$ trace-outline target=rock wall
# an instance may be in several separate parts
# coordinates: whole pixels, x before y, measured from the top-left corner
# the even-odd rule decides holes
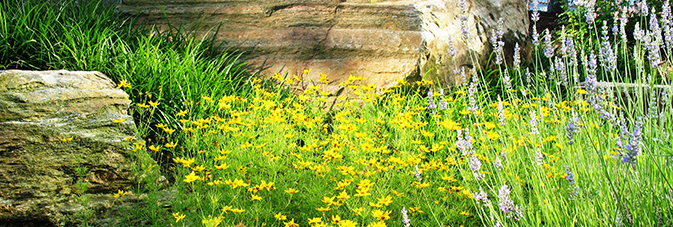
[[[88,182],[86,193],[113,193],[120,189],[126,189],[135,184],[132,169],[135,164],[131,156],[144,154],[138,152],[132,154],[130,142],[123,139],[135,133],[134,120],[126,113],[130,103],[126,92],[115,88],[115,84],[104,75],[98,72],[44,71],[30,71],[9,70],[0,72],[0,223],[31,221],[55,224],[72,222],[71,207],[62,203],[72,200],[77,190],[75,185],[77,181]],[[77,168],[87,168],[82,177],[77,175]]]
[[[439,80],[444,84],[455,84],[458,79],[453,71],[459,67],[475,67],[474,59],[484,66],[491,53],[490,36],[497,26],[498,19],[503,17],[505,33],[504,38],[510,59],[515,42],[523,46],[524,58],[531,52],[528,37],[528,11],[524,0],[474,0],[466,2],[464,14],[457,0],[362,1],[364,0],[261,0],[239,1],[211,0],[124,0],[117,9],[129,15],[140,15],[139,22],[164,26],[169,20],[172,25],[187,25],[189,29],[202,36],[221,24],[220,30],[215,34],[217,41],[225,41],[227,45],[245,51],[248,61],[268,75],[278,72],[301,75],[304,69],[312,69],[313,73],[302,79],[316,81],[320,78],[316,73],[321,72],[330,77],[332,92],[336,89],[335,85],[346,80],[350,75],[365,76],[365,82],[390,87],[401,77],[418,77],[433,68],[426,79]],[[466,27],[470,32],[469,40],[463,40],[460,19],[461,14],[466,16]],[[457,51],[457,56],[448,55],[448,39],[452,39]]]

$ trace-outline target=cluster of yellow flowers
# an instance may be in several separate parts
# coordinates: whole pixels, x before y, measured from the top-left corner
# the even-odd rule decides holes
[[[528,109],[537,110],[546,124],[558,124],[565,121],[563,113],[588,110],[586,101],[560,102],[553,106],[539,105],[537,101],[547,101],[549,96],[526,100],[516,99],[499,103],[490,103],[480,110],[464,112],[465,91],[457,91],[443,100],[453,103],[454,109],[430,115],[424,103],[409,103],[403,94],[390,94],[388,101],[376,104],[384,106],[377,109],[368,106],[367,101],[374,103],[380,98],[364,94],[376,94],[376,86],[354,85],[365,78],[350,76],[341,86],[348,87],[367,102],[361,103],[344,101],[338,104],[336,111],[325,111],[323,105],[332,94],[319,85],[312,85],[298,96],[284,97],[255,85],[254,94],[247,97],[225,96],[220,98],[204,96],[201,108],[210,108],[212,115],[190,116],[195,110],[182,110],[177,115],[181,124],[175,128],[186,135],[186,140],[150,145],[148,149],[155,152],[182,146],[181,157],[172,158],[190,189],[232,194],[233,198],[249,198],[244,201],[236,200],[232,204],[259,212],[260,206],[250,204],[273,203],[278,206],[279,200],[290,201],[300,190],[320,199],[321,204],[310,204],[312,212],[318,211],[322,216],[300,220],[297,211],[282,210],[273,212],[273,219],[282,222],[286,226],[296,226],[305,221],[311,226],[358,226],[357,219],[373,218],[368,226],[387,226],[386,222],[394,217],[393,210],[406,206],[412,215],[427,215],[422,209],[443,209],[445,213],[468,217],[474,196],[470,191],[468,181],[473,177],[461,173],[460,168],[469,164],[455,147],[456,131],[471,128],[478,129],[471,140],[478,152],[473,156],[491,166],[495,158],[490,151],[498,149],[508,155],[523,147],[550,148],[543,154],[546,159],[542,167],[550,178],[563,177],[561,168],[554,165],[562,156],[554,152],[563,148],[556,137],[530,138],[505,131],[503,125],[497,122],[499,106],[504,107],[502,114],[505,121],[518,121],[526,118]],[[207,226],[219,226],[223,217],[203,218],[203,224]],[[286,78],[277,73],[273,78],[279,82],[293,83],[302,79],[296,76]],[[219,210],[225,214],[229,212],[241,215],[246,209],[235,209],[230,204]],[[416,197],[426,192],[434,197],[434,203],[422,202]],[[163,124],[157,124],[169,138],[176,131]],[[424,181],[416,180],[413,166],[424,176]],[[185,214],[173,213],[177,222],[183,219]],[[328,79],[321,73],[319,82],[328,83]],[[507,175],[517,175],[512,169],[504,169]],[[135,150],[143,149],[144,144],[135,144]],[[447,204],[460,204],[455,208],[446,208]],[[282,188],[285,195],[275,191],[276,187]],[[481,174],[494,174],[488,170],[481,170]],[[285,179],[286,174],[299,179]],[[431,84],[428,80],[420,84]]]

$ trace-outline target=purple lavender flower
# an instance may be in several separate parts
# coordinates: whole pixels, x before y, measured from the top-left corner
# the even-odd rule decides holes
[[[530,118],[529,123],[531,127],[531,134],[533,135],[537,135],[539,134],[538,127],[538,121],[536,117],[537,117],[534,110],[530,112]]]
[[[541,165],[544,164],[544,156],[540,150],[539,148],[538,148],[535,154],[535,161],[537,165]]]
[[[470,156],[474,153],[472,149],[473,149],[472,141],[471,143],[472,138],[469,134],[469,129],[465,127],[464,131],[461,129],[457,130],[457,139],[459,139],[455,142],[458,150],[461,151],[464,156]]]
[[[410,221],[411,221],[408,216],[408,210],[407,212],[406,207],[403,207],[401,211],[402,217],[403,218],[402,220],[404,224],[404,227],[409,227],[411,226]]]
[[[598,82],[596,78],[597,66],[597,62],[596,55],[592,52],[589,56],[588,62],[584,63],[588,65],[587,73],[587,77],[585,79],[585,88],[589,97],[593,96],[595,94],[597,86],[598,86]]]
[[[572,123],[574,122],[570,121],[569,121],[566,128],[568,141],[568,144],[572,145],[573,143],[574,145],[574,136],[577,129],[577,126]]]
[[[501,211],[505,213],[509,213],[513,210],[514,206],[514,202],[511,200],[510,195],[511,192],[508,186],[505,183],[499,190],[498,198],[499,198],[498,204],[500,208]]]
[[[515,43],[513,59],[513,66],[516,71],[519,71],[520,69],[521,59],[520,48],[518,43],[519,42]]]
[[[468,88],[468,99],[469,105],[467,108],[469,111],[474,112],[478,109],[476,101],[476,95],[478,83],[476,77],[475,73],[473,73],[472,80]]]
[[[480,161],[477,157],[478,156],[474,155],[469,157],[470,164],[470,168],[473,172],[474,175],[477,180],[483,179],[483,178],[485,174],[481,173],[480,172],[481,165],[482,165]]]
[[[531,19],[535,24],[540,19],[539,15],[540,15],[538,10],[539,0],[533,0],[531,3],[531,7],[529,7],[533,9],[533,13],[531,15]]]
[[[571,35],[566,39],[565,46],[566,49],[564,57],[568,58],[571,60],[568,62],[568,66],[576,66],[578,65],[577,54],[577,50],[575,49],[575,45],[574,40]]]
[[[566,68],[564,63],[561,58],[555,57],[555,65],[556,71],[558,75],[558,78],[563,85],[566,86],[567,86],[567,79]]]
[[[488,194],[485,192],[480,188],[480,190],[479,192],[474,194],[474,198],[478,205],[479,204],[484,204],[485,207],[489,207],[490,205],[490,201],[488,198]]]
[[[634,29],[633,35],[635,40],[639,41],[643,41],[643,40],[645,36],[645,32],[642,30],[640,28],[639,22],[636,22]]]
[[[428,91],[427,96],[428,100],[428,104],[427,109],[432,110],[433,114],[437,111],[435,110],[437,107],[435,103],[434,102],[434,96],[432,91]]]
[[[617,57],[607,36],[603,36],[602,39],[600,51],[600,60],[601,64],[605,69],[607,71],[612,71],[616,69]]]
[[[623,7],[621,13],[619,29],[620,36],[622,40],[624,43],[628,42],[626,31],[626,26],[628,22],[627,12],[626,11],[626,7]]]
[[[540,13],[537,11],[533,11],[531,14],[531,19],[535,24],[538,20],[539,22],[540,17]]]
[[[566,166],[566,174],[565,179],[568,181],[570,185],[574,185],[576,183],[575,181],[573,172],[571,171],[569,166],[567,164]]]
[[[540,44],[539,39],[540,34],[538,33],[536,28],[536,24],[533,24],[532,33],[531,38],[532,36],[532,44],[537,47]]]
[[[448,108],[448,104],[444,98],[444,91],[441,87],[439,90],[439,108],[440,110],[444,110]]]
[[[503,103],[499,95],[497,96],[498,104],[497,108],[498,112],[498,116],[499,124],[502,126],[506,125],[505,124],[505,113]]]
[[[502,162],[500,158],[500,157],[495,156],[497,157],[496,158],[494,162],[494,167],[495,167],[497,171],[501,171],[503,167]]]
[[[647,16],[649,15],[649,8],[647,4],[647,1],[646,0],[642,0],[641,3],[640,7],[640,11],[641,15],[646,17]]]
[[[530,72],[529,68],[527,67],[525,72],[524,74],[526,79],[526,83],[529,84],[531,84],[532,80],[532,74]]]
[[[622,161],[625,163],[630,163],[634,166],[636,161],[637,156],[641,154],[642,148],[642,136],[643,122],[642,117],[637,117],[635,124],[633,133],[629,134],[629,143],[624,147],[626,151],[622,153]]]
[[[457,55],[456,54],[457,52],[453,42],[451,38],[449,36],[449,42],[448,40],[449,48],[448,54],[451,56]]]
[[[594,23],[595,23],[595,19],[597,16],[597,14],[595,12],[594,5],[595,7],[595,0],[588,0],[585,5],[586,11],[585,15],[586,23],[589,24],[589,25],[591,29]]]
[[[544,34],[544,42],[545,46],[544,55],[548,58],[552,58],[554,55],[554,47],[551,38],[551,34],[548,29],[545,29]]]
[[[421,182],[423,178],[421,177],[421,173],[418,168],[418,165],[415,165],[414,174],[416,177],[418,182]]]

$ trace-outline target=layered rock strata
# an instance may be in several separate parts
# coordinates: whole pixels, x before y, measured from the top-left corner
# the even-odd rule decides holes
[[[267,75],[278,73],[302,76],[305,84],[310,80],[315,81],[319,79],[317,72],[325,73],[332,83],[331,91],[336,91],[336,85],[346,80],[350,75],[366,77],[364,83],[390,87],[400,78],[425,76],[427,80],[439,81],[446,85],[456,84],[461,78],[453,71],[462,68],[469,73],[471,68],[485,65],[492,52],[492,45],[488,39],[498,27],[499,18],[504,19],[502,25],[505,56],[511,59],[514,44],[518,42],[522,49],[524,59],[531,53],[528,38],[528,10],[524,1],[514,0],[474,0],[465,2],[464,8],[458,0],[363,1],[359,0],[261,0],[239,1],[211,0],[125,0],[117,9],[129,15],[139,15],[139,22],[164,26],[169,22],[173,25],[183,25],[201,35],[215,32],[216,41],[225,41],[227,46],[245,51],[248,61]],[[457,51],[455,55],[450,55],[450,39]],[[469,31],[468,39],[463,39],[463,29]],[[313,69],[312,73],[305,75],[301,72],[305,69]],[[219,30],[212,30],[219,25]]]

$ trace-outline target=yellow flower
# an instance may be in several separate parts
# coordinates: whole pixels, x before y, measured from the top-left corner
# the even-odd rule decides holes
[[[383,205],[378,203],[374,203],[370,202],[369,204],[370,206],[375,208],[379,208],[383,207]]]
[[[362,197],[371,195],[371,193],[369,193],[369,188],[358,188],[360,189],[356,189],[356,194],[353,196],[358,197]]]
[[[334,197],[323,197],[323,199],[321,201],[329,206],[335,204],[334,199],[336,198]]]
[[[310,225],[322,223],[321,217],[318,217],[314,218],[309,218],[308,221]]]
[[[344,191],[343,191],[337,196],[336,197],[336,198],[342,201],[346,200],[352,197],[350,196]]]
[[[193,167],[192,170],[195,171],[199,172],[205,170],[205,169],[204,165],[200,165],[200,166]]]
[[[179,111],[176,115],[177,117],[181,117],[186,115],[188,112],[188,110],[183,110]]]
[[[245,209],[231,209],[229,210],[237,214],[241,213],[245,211]]]
[[[289,194],[294,194],[300,192],[292,188],[290,188],[284,191]]]
[[[129,141],[134,140],[136,136],[135,135],[133,136],[128,136],[124,138],[124,140]]]
[[[420,183],[416,181],[412,183],[412,187],[413,186],[419,189],[422,189],[430,186],[430,184],[428,183]]]
[[[226,214],[227,213],[229,212],[227,211],[232,211],[233,209],[233,207],[231,206],[226,206],[220,210]]]
[[[443,180],[447,181],[448,183],[452,183],[457,181],[453,176],[449,176],[446,174],[445,173],[443,177],[440,178]]]
[[[172,214],[176,220],[176,224],[178,222],[186,217],[186,216],[187,215],[181,214],[178,212]]]
[[[289,222],[284,222],[284,226],[287,227],[299,227],[299,225],[294,222],[294,219],[293,219]]]
[[[358,215],[361,216],[363,211],[364,211],[364,208],[354,208],[350,210],[352,211]]]
[[[223,217],[219,217],[211,218],[211,216],[210,215],[208,219],[204,219],[202,220],[202,224],[207,227],[215,227],[219,226],[222,221]]]
[[[356,222],[355,222],[348,220],[343,220],[339,223],[339,227],[356,227],[358,223]]]
[[[228,164],[224,163],[220,165],[215,165],[215,168],[220,170],[224,170],[228,168],[229,167],[230,167]]]
[[[161,103],[159,102],[149,101],[149,105],[152,107],[156,107]]]
[[[398,197],[402,197],[404,193],[401,193],[394,190],[391,190],[391,191],[394,195]]]
[[[187,183],[190,183],[197,180],[201,180],[201,177],[197,176],[196,176],[194,171],[193,171],[188,175],[186,175],[184,180],[183,181]]]
[[[446,120],[439,123],[439,125],[443,128],[454,131],[460,129],[461,129],[460,124],[456,122],[449,119],[450,120]]]
[[[74,137],[72,136],[68,138],[61,138],[61,141],[64,142],[68,142],[72,141]]]
[[[178,142],[170,142],[172,143],[168,143],[164,145],[166,148],[172,148],[176,147],[177,143]]]
[[[137,142],[133,143],[135,147],[133,150],[134,151],[139,151],[144,148],[144,141],[139,141],[141,142]]]
[[[262,197],[254,194],[253,195],[252,193],[251,198],[252,196],[251,201],[256,201],[254,200],[261,201],[262,199]]]
[[[375,223],[371,223],[366,227],[386,227],[388,226],[384,223],[386,222],[380,221]]]
[[[167,128],[163,128],[164,132],[169,133],[167,134],[172,134],[175,130],[176,129]]]
[[[391,215],[392,211],[387,211],[375,210],[373,211],[372,212],[372,216],[378,219],[379,221],[388,220],[390,219],[390,213]]]
[[[125,192],[122,190],[118,190],[118,194],[117,192],[114,196],[115,198],[119,198],[127,194],[127,192]]]
[[[331,210],[331,208],[327,207],[328,208],[321,207],[319,208],[317,208],[315,209],[321,212],[325,212]]]
[[[330,218],[332,219],[332,223],[335,224],[339,224],[341,221],[341,217],[338,215],[334,216],[334,215]]]
[[[579,94],[586,94],[586,90],[582,89],[578,89],[577,92]]]
[[[122,79],[116,88],[118,89],[123,88],[130,88],[132,87],[131,84],[130,85],[126,79],[123,80]]]
[[[471,214],[467,211],[463,211],[461,212],[460,213],[460,214],[465,216],[469,216]]]
[[[116,123],[121,123],[127,120],[125,119],[127,118],[122,118],[118,119],[113,119],[113,122]]]
[[[282,213],[277,213],[279,214],[274,215],[275,218],[280,221],[286,220],[287,217],[286,216],[281,214]]]
[[[238,179],[233,180],[235,181],[227,180],[226,179],[225,184],[229,185],[232,189],[234,189],[238,187],[246,187],[250,185],[243,182],[245,181]]]
[[[388,206],[391,202],[392,204],[392,197],[389,195],[385,197],[382,197],[378,198],[378,203],[383,205]]]
[[[216,186],[223,183],[221,182],[223,181],[217,180],[214,181],[206,183],[211,186]]]
[[[137,103],[136,105],[141,108],[146,109],[144,108],[149,108],[149,105],[145,104],[143,104]]]
[[[149,148],[151,151],[158,152],[160,150],[161,146],[150,145]]]

